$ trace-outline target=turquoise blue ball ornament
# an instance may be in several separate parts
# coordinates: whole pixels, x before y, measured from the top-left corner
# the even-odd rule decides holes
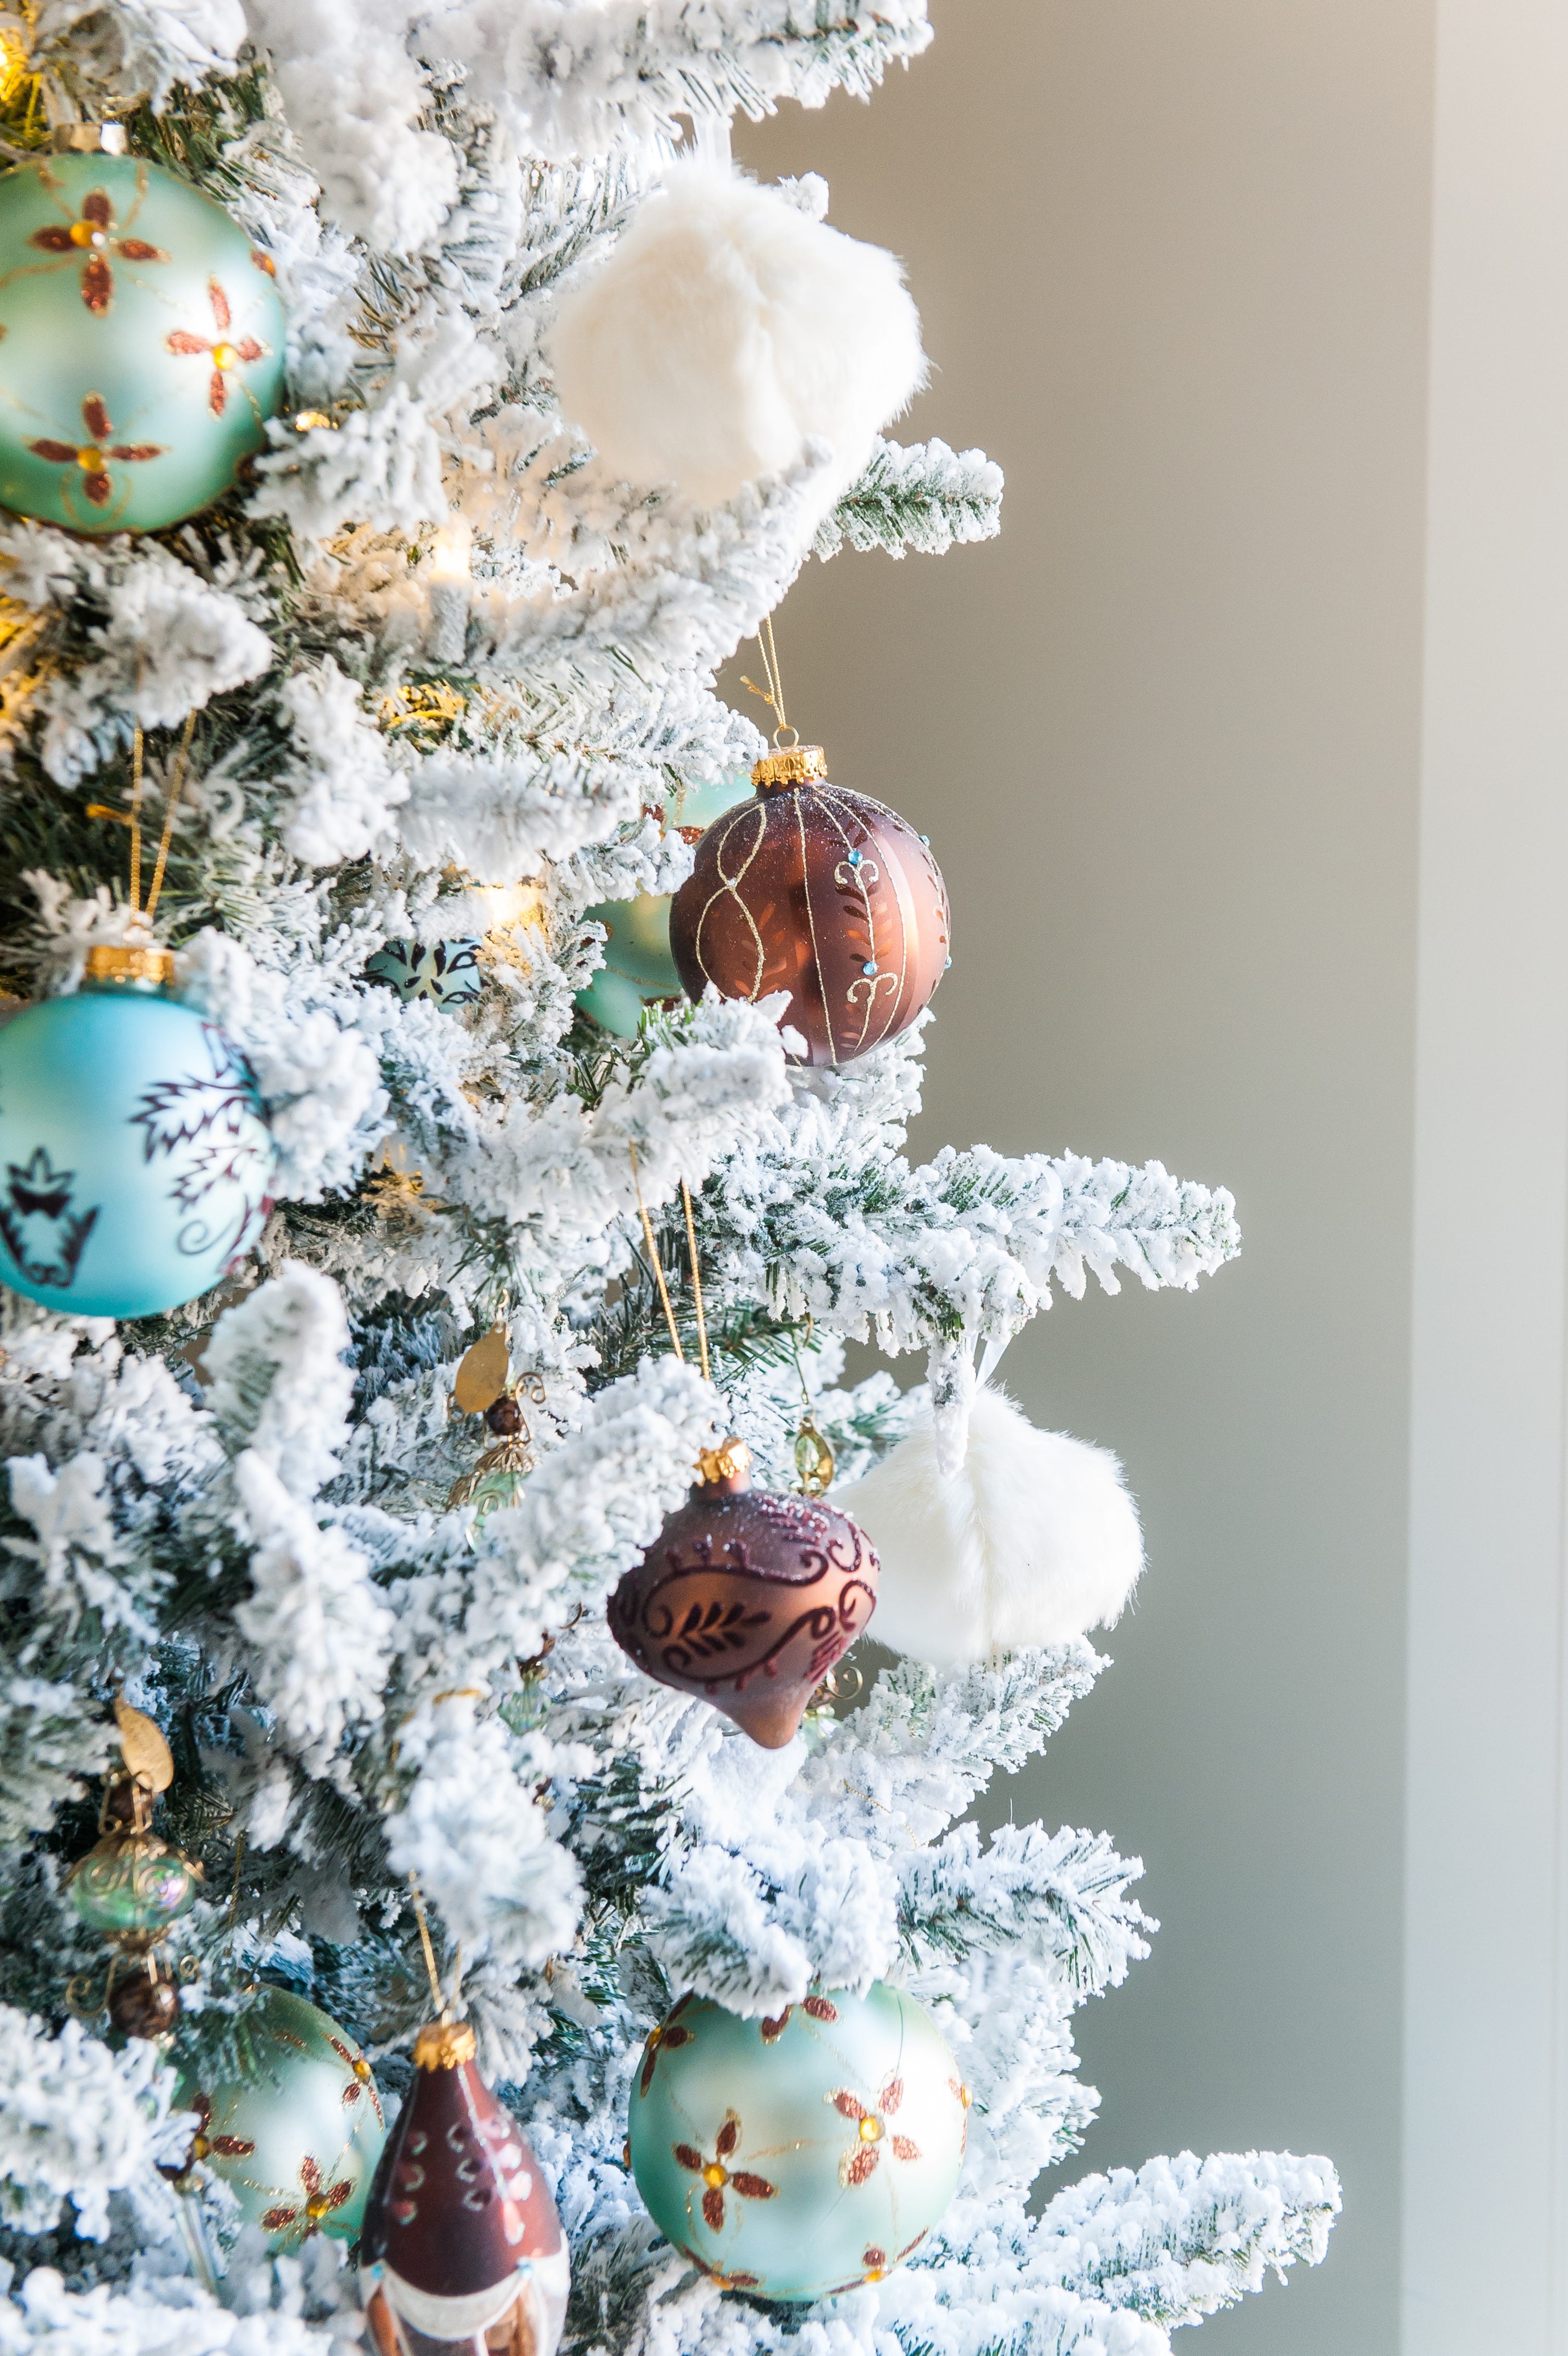
[[[91,951],[82,990],[31,1006],[0,1028],[0,1283],[61,1312],[125,1318],[168,1311],[211,1290],[258,1236],[268,1209],[275,1152],[251,1070],[218,1025],[165,994],[174,962],[166,951],[103,946]]]
[[[40,155],[0,178],[0,505],[83,534],[158,530],[203,509],[231,487],[241,462],[261,447],[282,399],[285,324],[270,262],[224,209],[184,179],[140,157],[98,153]]]
[[[428,944],[407,940],[390,940],[367,960],[365,970],[369,978],[390,988],[404,1002],[424,999],[446,1009],[475,1002],[481,995],[482,980],[478,960],[482,943],[477,937],[461,937]]]
[[[669,948],[669,914],[671,895],[645,894],[628,901],[600,904],[585,911],[587,917],[605,926],[604,964],[577,995],[576,1004],[603,1028],[618,1037],[635,1037],[643,1007],[667,1000],[683,1001],[685,993]],[[693,844],[716,819],[752,795],[750,775],[741,772],[708,785],[680,785],[666,800],[663,822]]]
[[[223,2180],[238,2201],[241,2222],[261,2227],[274,2252],[290,2252],[317,2232],[346,2243],[357,2239],[387,2129],[370,2066],[354,2040],[324,2012],[290,1990],[269,1987],[243,2019],[248,2068],[242,2077],[209,2083],[197,2068],[181,2072],[176,2106],[196,2111],[200,2125],[190,2154]]]
[[[773,2019],[745,2020],[709,2000],[686,1997],[649,2037],[630,2098],[629,2144],[632,2170],[650,2214],[672,2244],[720,2286],[781,2301],[808,2301],[880,2279],[912,2253],[943,2215],[955,2188],[965,2143],[968,2095],[948,2048],[927,2012],[908,1995],[878,1982],[866,1996],[814,1993]]]

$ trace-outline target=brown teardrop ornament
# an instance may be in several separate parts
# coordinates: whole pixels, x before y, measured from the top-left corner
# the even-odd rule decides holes
[[[485,2084],[476,2066],[475,2033],[465,2021],[428,2023],[415,2045],[415,2081],[384,2147],[367,2204],[360,2242],[360,2279],[370,2338],[379,2356],[432,2356],[461,2350],[472,2356],[553,2356],[563,2328],[570,2281],[569,2254],[551,2194],[523,2131]]]
[[[794,1738],[813,1692],[872,1616],[879,1574],[878,1558],[866,1536],[850,1518],[822,1500],[752,1491],[745,1448],[733,1442],[703,1463],[707,1472],[639,1563],[624,1575],[610,1601],[607,1619],[617,1643],[643,1670],[667,1686],[704,1698],[733,1719],[762,1747],[781,1748]]]
[[[869,797],[831,785],[821,747],[803,746],[769,755],[752,770],[757,794],[709,826],[697,846],[693,872],[670,904],[670,946],[683,988],[697,1001],[711,980],[724,998],[754,1001],[784,991],[791,1001],[784,1021],[805,1038],[810,1065],[840,1066],[906,1030],[928,1004],[949,958],[950,913],[944,881],[927,845],[897,813]]]

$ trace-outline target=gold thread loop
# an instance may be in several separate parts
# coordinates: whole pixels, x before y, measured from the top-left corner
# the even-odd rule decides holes
[[[741,683],[773,711],[775,720],[773,740],[775,750],[782,753],[794,751],[799,744],[798,732],[787,722],[782,682],[782,672],[777,656],[772,617],[768,615],[763,619],[757,639],[763,664],[767,686],[760,689],[747,675],[741,674]]]

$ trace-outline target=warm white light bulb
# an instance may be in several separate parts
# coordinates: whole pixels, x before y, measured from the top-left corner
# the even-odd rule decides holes
[[[453,511],[437,533],[432,548],[432,572],[433,581],[445,584],[467,584],[471,578],[472,526],[464,516]]]

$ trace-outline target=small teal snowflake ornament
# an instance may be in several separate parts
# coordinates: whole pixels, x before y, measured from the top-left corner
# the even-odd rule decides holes
[[[226,211],[184,179],[142,158],[100,152],[39,156],[0,178],[0,503],[20,514],[89,535],[160,530],[205,508],[230,487],[243,461],[264,444],[266,424],[281,405],[286,324],[269,262]]]
[[[423,999],[447,1009],[475,1002],[481,995],[482,977],[479,965],[480,939],[475,937],[460,937],[428,944],[406,940],[390,940],[367,960],[365,970],[369,979],[390,988],[404,1002]]]
[[[629,901],[601,904],[585,911],[588,918],[603,925],[608,935],[603,966],[577,995],[577,1006],[613,1035],[635,1038],[644,1007],[665,1001],[683,1001],[685,993],[669,948],[670,894],[643,894]],[[693,844],[718,817],[752,795],[750,776],[741,772],[711,785],[680,785],[666,798],[664,823]]]
[[[270,1987],[245,2019],[250,2072],[227,2083],[205,2083],[197,2069],[181,2074],[176,2106],[195,2110],[200,2125],[190,2155],[208,2167],[236,2196],[242,2222],[261,2227],[274,2252],[290,2252],[316,2233],[347,2243],[357,2239],[386,2131],[379,2097],[368,2063],[354,2040],[324,2012],[290,1990]]]
[[[968,2096],[950,2051],[928,2013],[908,1995],[879,1982],[864,1996],[816,1992],[774,2019],[747,2021],[708,2000],[686,1997],[649,2037],[629,2103],[631,2168],[650,2214],[673,2244],[720,2286],[788,2303],[813,2300],[880,2279],[911,2254],[943,2215],[955,2190],[965,2149]]]
[[[0,1029],[0,1282],[48,1307],[69,1313],[127,1318],[165,1312],[209,1290],[257,1238],[268,1209],[275,1154],[252,1075],[221,1029],[165,993],[174,961],[165,950],[131,946],[93,948],[81,991],[29,1007]]]

